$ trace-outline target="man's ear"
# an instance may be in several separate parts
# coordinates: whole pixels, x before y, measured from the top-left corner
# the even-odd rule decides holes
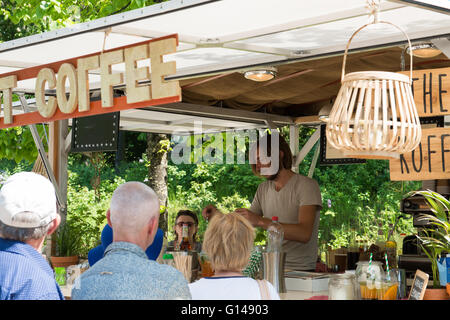
[[[61,222],[61,217],[58,213],[55,218],[56,219],[53,219],[51,223],[52,223],[51,227],[48,229],[47,234],[47,235],[51,235],[52,234],[56,231],[59,226]]]
[[[108,209],[106,214],[107,224],[112,228],[111,220],[110,215],[110,209]]]
[[[151,225],[149,229],[155,234],[156,234],[158,228],[158,224],[159,222],[157,217],[155,217],[151,219],[150,222]]]

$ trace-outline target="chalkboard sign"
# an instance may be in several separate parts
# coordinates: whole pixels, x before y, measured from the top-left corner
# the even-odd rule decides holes
[[[417,270],[412,284],[411,287],[409,295],[408,300],[422,300],[428,283],[429,275],[419,270]]]
[[[98,115],[76,118],[73,119],[72,126],[72,135],[71,152],[75,152],[116,151],[117,149],[120,115],[119,111],[114,113],[109,113]]]

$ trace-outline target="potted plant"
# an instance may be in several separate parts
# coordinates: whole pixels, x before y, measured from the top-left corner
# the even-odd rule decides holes
[[[448,214],[450,210],[450,201],[440,194],[433,191],[427,190],[425,191],[416,191],[415,194],[422,195],[426,200],[433,214],[421,214],[419,220],[424,220],[428,222],[428,227],[424,229],[423,234],[418,234],[419,241],[421,248],[430,260],[432,268],[433,278],[433,289],[427,289],[425,293],[424,299],[432,300],[439,299],[448,299],[448,295],[445,288],[441,288],[439,279],[438,258],[442,256],[443,253],[450,254],[450,218]]]
[[[79,260],[78,251],[78,240],[76,235],[73,231],[70,225],[66,222],[65,224],[59,227],[55,236],[56,250],[56,255],[50,257],[51,262],[53,267],[69,267],[67,266],[78,264]]]

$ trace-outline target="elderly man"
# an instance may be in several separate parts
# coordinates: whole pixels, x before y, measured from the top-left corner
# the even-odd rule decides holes
[[[0,300],[63,300],[64,298],[59,287],[54,278],[53,271],[41,253],[45,237],[53,233],[59,226],[61,219],[57,212],[55,191],[53,186],[49,180],[42,176],[31,172],[22,172],[13,175],[6,180],[0,192]]]
[[[77,279],[72,290],[72,299],[86,300],[95,299],[108,300],[117,299],[121,300],[130,299],[142,300],[153,299],[190,299],[191,297],[187,281],[179,271],[172,267],[160,264],[147,258],[145,251],[152,242],[157,231],[159,216],[159,202],[156,194],[151,188],[141,182],[127,182],[118,187],[114,192],[111,199],[110,207],[107,213],[107,220],[113,231],[113,242],[106,248],[104,257]]]

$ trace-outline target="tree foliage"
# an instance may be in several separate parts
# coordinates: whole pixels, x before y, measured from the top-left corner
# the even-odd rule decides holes
[[[10,0],[6,1],[2,1],[2,7],[0,11],[4,18],[9,20],[16,24],[21,24],[27,26],[38,26],[45,30],[55,29],[62,27],[66,27],[75,23],[84,22],[104,17],[126,11],[144,7],[162,1],[136,0],[65,0],[61,1],[53,0]]]

